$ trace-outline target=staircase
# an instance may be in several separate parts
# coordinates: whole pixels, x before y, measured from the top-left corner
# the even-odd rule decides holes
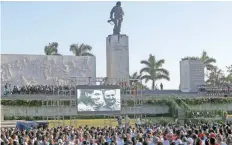
[[[186,114],[184,108],[179,108],[178,111],[178,120],[180,123],[180,124],[184,125],[184,121],[186,118]]]

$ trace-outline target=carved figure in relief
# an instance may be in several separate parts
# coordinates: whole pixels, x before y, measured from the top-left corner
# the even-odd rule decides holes
[[[3,64],[2,66],[1,64],[1,71],[2,69],[1,76],[1,81],[5,82],[6,81],[10,78],[10,74],[8,65]]]
[[[52,81],[56,78],[60,78],[64,76],[70,77],[74,76],[75,77],[89,77],[87,76],[91,70],[89,66],[89,62],[88,58],[78,60],[68,61],[69,62],[61,61],[57,61],[52,59],[50,60],[46,58],[48,57],[44,57],[44,59],[36,59],[30,60],[30,57],[24,57],[22,58],[17,60],[13,60],[13,61],[6,64],[2,64],[1,67],[2,71],[1,76],[2,83],[5,82],[10,82],[8,81],[14,82],[11,84],[14,84],[17,80],[20,85],[25,84],[44,84],[44,80],[47,83],[54,82]],[[62,82],[67,83],[66,78],[66,79],[62,80]]]

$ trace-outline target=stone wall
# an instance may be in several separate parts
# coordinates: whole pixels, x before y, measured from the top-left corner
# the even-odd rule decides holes
[[[91,77],[92,79],[96,78],[96,58],[91,56],[58,56],[48,55],[50,56],[42,55],[32,55],[10,54],[1,54],[1,77],[2,87],[5,83],[9,83],[12,85],[33,85],[31,84],[40,85],[69,84],[70,84],[70,77],[76,77],[84,80],[78,80],[79,84],[88,82],[88,78]]]

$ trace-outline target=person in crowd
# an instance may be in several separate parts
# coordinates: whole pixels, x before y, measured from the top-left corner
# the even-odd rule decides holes
[[[19,94],[28,95],[42,94],[51,95],[55,94],[56,95],[75,95],[75,86],[64,85],[60,86],[48,85],[27,85],[21,86],[17,84],[12,87],[11,88],[11,84],[6,83],[4,87],[4,91],[3,93],[5,96],[8,95],[12,94],[15,95]]]
[[[9,93],[8,83],[6,83],[4,87],[4,95],[8,95],[10,92]]]

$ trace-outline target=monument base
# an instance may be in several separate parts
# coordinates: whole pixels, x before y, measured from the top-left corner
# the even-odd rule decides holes
[[[4,112],[3,105],[1,105],[1,121],[4,121]]]
[[[108,37],[106,39],[106,49],[107,75],[108,79],[109,77],[109,82],[110,84],[114,84],[119,83],[114,81],[117,80],[128,81],[129,79],[129,40],[127,35],[123,34],[120,35],[108,35]],[[112,79],[112,80],[110,79],[111,77]]]

